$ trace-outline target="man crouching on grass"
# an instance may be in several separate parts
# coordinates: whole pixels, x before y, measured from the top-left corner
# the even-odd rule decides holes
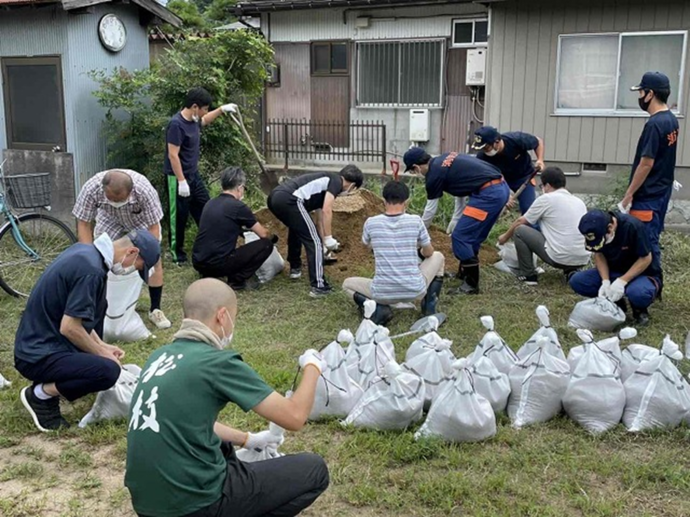
[[[241,432],[218,422],[218,414],[230,401],[246,412],[252,410],[264,418],[288,430],[297,431],[303,427],[312,408],[317,380],[326,365],[318,352],[309,349],[299,359],[304,378],[290,400],[277,393],[232,349],[228,349],[233,337],[237,312],[237,302],[234,290],[218,279],[206,278],[195,282],[186,291],[183,302],[184,320],[172,343],[156,350],[145,365],[133,397],[130,415],[125,483],[131,494],[134,508],[140,517],[206,517],[295,516],[312,504],[329,484],[328,470],[323,459],[315,454],[296,454],[254,463],[242,463],[235,455],[234,446],[258,450],[279,445],[280,438],[267,431],[256,433]]]

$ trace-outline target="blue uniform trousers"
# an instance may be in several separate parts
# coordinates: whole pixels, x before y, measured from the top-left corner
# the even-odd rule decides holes
[[[658,295],[660,284],[660,279],[646,276],[638,276],[625,287],[625,295],[630,302],[631,306],[636,309],[645,309],[649,307]],[[587,297],[592,298],[597,296],[602,283],[601,277],[597,269],[591,269],[579,272],[573,275],[569,282],[572,289],[578,294]],[[612,282],[623,275],[620,273],[610,272],[610,279]]]
[[[523,216],[526,213],[536,199],[536,191],[532,180],[526,187],[518,199],[520,211]],[[528,178],[523,178],[517,181],[508,182],[508,185],[513,192],[517,191]]]
[[[640,201],[634,200],[630,210],[630,214],[646,224],[648,231],[653,253],[660,259],[660,235],[664,229],[664,222],[672,192],[671,188],[665,195],[656,199]]]

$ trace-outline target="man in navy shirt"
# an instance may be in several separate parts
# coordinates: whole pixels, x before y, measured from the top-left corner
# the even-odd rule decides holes
[[[454,256],[460,261],[459,277],[464,280],[457,293],[474,294],[479,293],[479,262],[478,255],[481,244],[485,241],[509,198],[509,189],[498,168],[473,156],[448,153],[433,158],[421,148],[413,147],[406,152],[403,159],[406,166],[406,171],[413,171],[425,177],[427,196],[427,202],[422,219],[427,227],[431,224],[438,207],[438,202],[445,192],[457,197],[470,196],[467,204],[451,235]]]
[[[181,264],[187,262],[187,256],[184,247],[185,230],[190,212],[198,227],[204,206],[209,199],[209,194],[198,170],[201,128],[210,124],[223,113],[234,113],[238,107],[234,104],[226,104],[209,112],[213,97],[203,88],[194,88],[188,92],[183,109],[172,117],[166,131],[165,172],[167,179],[170,219],[169,243],[174,263]]]
[[[56,258],[43,273],[32,290],[15,336],[15,368],[34,384],[21,390],[20,398],[39,430],[46,432],[70,426],[60,413],[59,396],[72,401],[91,393],[106,390],[115,384],[121,372],[120,361],[125,354],[120,348],[104,343],[101,339],[103,323],[107,307],[106,292],[108,271],[118,275],[126,275],[137,269],[146,283],[150,272],[160,258],[160,243],[148,230],[136,230],[113,242],[105,232],[91,244],[75,244]]]
[[[657,297],[662,286],[662,271],[658,255],[654,254],[645,224],[634,217],[616,212],[605,212],[594,208],[584,215],[579,224],[579,231],[585,236],[585,249],[594,252],[595,269],[579,272],[572,276],[569,283],[574,292],[587,297],[605,297],[618,304],[623,310],[627,310],[626,296],[630,302],[636,324],[644,327],[649,321],[648,308]]]
[[[646,72],[640,84],[631,88],[639,93],[639,104],[641,109],[649,113],[650,117],[645,126],[639,140],[632,168],[629,186],[621,203],[621,208],[645,223],[648,229],[653,252],[660,256],[659,238],[664,226],[664,221],[673,189],[679,127],[677,119],[666,104],[670,94],[670,83],[667,76],[659,72]]]
[[[495,128],[490,126],[484,126],[476,131],[473,149],[480,150],[477,157],[482,160],[492,164],[499,168],[511,190],[516,191],[525,183],[536,170],[538,172],[544,170],[544,141],[540,138],[527,133],[519,132],[509,132],[502,134]],[[535,183],[533,179],[523,191],[519,198],[519,203],[521,214],[525,214],[536,198]],[[534,151],[536,158],[536,162],[533,166],[530,151]],[[512,207],[512,198],[510,203]]]

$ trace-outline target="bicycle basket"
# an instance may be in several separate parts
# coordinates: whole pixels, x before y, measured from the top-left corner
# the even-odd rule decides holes
[[[50,206],[51,202],[50,173],[35,173],[20,175],[4,176],[10,206],[17,208],[37,208]]]

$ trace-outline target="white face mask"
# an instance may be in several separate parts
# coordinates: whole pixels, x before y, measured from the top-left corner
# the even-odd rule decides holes
[[[110,200],[106,197],[106,203],[114,208],[119,208],[124,206],[128,204],[129,202],[129,198],[123,201],[119,202],[114,202]]]
[[[198,115],[194,114],[193,113],[192,118],[193,122],[198,123],[200,119]]]
[[[234,331],[234,322],[230,316],[229,317],[229,313],[227,313],[233,327],[233,331],[228,335],[227,336],[224,329],[225,328],[221,326],[221,330],[223,334],[223,336],[221,339],[221,345],[223,349],[227,348],[229,346],[233,339]]]
[[[132,273],[136,270],[135,263],[138,256],[138,252],[131,266],[125,267],[123,266],[124,258],[118,263],[113,265],[111,271],[114,275],[118,276],[122,276],[127,275]]]
[[[490,151],[486,151],[485,154],[487,156],[492,157],[498,154],[498,150],[497,149],[493,149]]]

